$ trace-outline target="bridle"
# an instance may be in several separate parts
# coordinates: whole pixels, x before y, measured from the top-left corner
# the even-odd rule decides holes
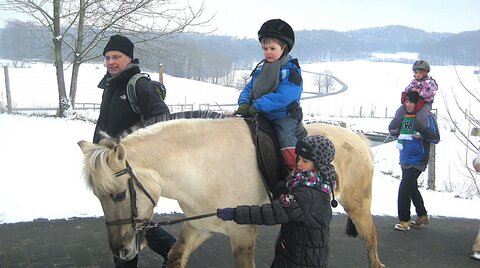
[[[128,188],[130,196],[130,200],[131,214],[130,218],[120,219],[110,221],[106,221],[106,226],[116,226],[120,225],[131,224],[131,230],[136,231],[149,229],[153,226],[150,219],[138,219],[138,214],[136,200],[137,193],[136,192],[134,182],[140,190],[149,198],[155,208],[156,202],[152,197],[146,190],[134,174],[132,169],[127,160],[126,163],[126,168],[113,174],[117,178],[123,176],[121,175],[129,174],[130,178],[128,180]],[[136,225],[140,223],[140,226]]]
[[[134,182],[140,190],[147,196],[152,203],[155,208],[156,202],[137,178],[134,173],[128,161],[126,161],[126,168],[113,174],[117,178],[127,174],[130,176],[128,180],[128,185],[130,196],[131,215],[130,218],[120,219],[110,221],[106,221],[107,227],[112,226],[116,226],[128,224],[131,224],[131,231],[140,231],[155,228],[159,226],[166,225],[171,225],[186,221],[201,219],[209,217],[216,216],[217,212],[208,213],[184,218],[157,222],[156,224],[149,219],[138,219],[138,213],[137,209],[136,198],[137,194],[134,186]],[[138,237],[136,238],[138,243]]]

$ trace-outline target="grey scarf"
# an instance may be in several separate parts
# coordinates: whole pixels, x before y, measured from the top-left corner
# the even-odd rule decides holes
[[[287,52],[283,57],[276,61],[272,63],[268,63],[268,62],[264,60],[262,68],[259,75],[255,81],[251,92],[251,96],[252,100],[256,100],[264,95],[276,90],[279,84],[279,76],[280,68],[285,65],[290,61],[291,57]]]

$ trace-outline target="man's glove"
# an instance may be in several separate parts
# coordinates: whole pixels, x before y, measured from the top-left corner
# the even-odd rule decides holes
[[[236,114],[238,114],[242,116],[247,116],[249,108],[249,105],[247,104],[241,104],[236,112]]]
[[[395,137],[398,137],[400,134],[400,129],[389,129],[390,136],[391,135]]]
[[[234,220],[235,212],[235,208],[224,208],[222,209],[217,209],[217,217],[223,220],[224,221],[229,221]]]
[[[255,115],[255,113],[256,115],[258,111],[257,110],[254,106],[253,104],[249,107],[248,112],[248,116],[250,117],[254,117]]]

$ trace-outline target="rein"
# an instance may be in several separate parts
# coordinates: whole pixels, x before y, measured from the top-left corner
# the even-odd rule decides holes
[[[253,118],[252,123],[253,124],[255,129],[254,134],[254,144],[255,148],[258,148],[259,146],[259,140],[258,136],[259,128],[260,123],[258,119],[258,114],[255,114]],[[260,173],[260,176],[262,180],[262,181],[271,205],[273,202],[273,197],[269,190],[268,185],[266,179],[263,175],[261,171]],[[259,165],[259,164],[257,160],[257,165]]]
[[[131,224],[131,230],[134,231],[146,230],[160,226],[165,225],[171,225],[186,221],[200,219],[217,215],[216,212],[189,217],[181,219],[177,219],[155,223],[147,219],[138,219],[138,212],[136,202],[136,198],[137,194],[134,185],[134,181],[137,186],[149,199],[152,203],[155,208],[156,202],[137,178],[134,173],[128,161],[126,161],[126,168],[113,174],[117,178],[127,174],[131,177],[128,180],[128,185],[130,196],[131,213],[131,217],[129,218],[114,220],[110,221],[106,221],[106,226],[113,226],[120,225]],[[138,228],[137,224],[141,224]]]
[[[109,221],[105,221],[107,226],[113,226],[118,225],[131,224],[131,230],[136,231],[141,230],[148,226],[150,221],[147,219],[138,219],[138,212],[136,202],[136,198],[137,194],[133,183],[135,183],[143,193],[147,196],[154,206],[156,205],[155,201],[151,196],[146,190],[134,174],[132,169],[127,160],[126,162],[126,168],[122,170],[115,173],[114,172],[114,176],[118,178],[126,174],[130,175],[130,178],[128,180],[128,189],[130,194],[131,216],[130,218],[121,219]],[[137,227],[137,223],[142,224],[141,227]]]

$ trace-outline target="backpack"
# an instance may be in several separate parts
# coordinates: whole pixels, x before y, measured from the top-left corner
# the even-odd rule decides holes
[[[149,83],[152,84],[156,94],[163,100],[165,100],[166,94],[166,88],[163,84],[158,81],[151,80],[149,75],[146,73],[137,73],[130,79],[127,85],[127,97],[133,111],[138,114],[141,114],[140,108],[138,104],[138,100],[136,92],[136,86],[137,80],[141,78],[145,78],[148,79]],[[141,115],[142,119],[143,122],[143,116]]]
[[[428,137],[424,137],[425,140],[429,142],[434,144],[438,144],[440,140],[440,135],[438,126],[436,118],[434,114],[430,113],[429,112],[428,121],[428,130],[430,134]]]

